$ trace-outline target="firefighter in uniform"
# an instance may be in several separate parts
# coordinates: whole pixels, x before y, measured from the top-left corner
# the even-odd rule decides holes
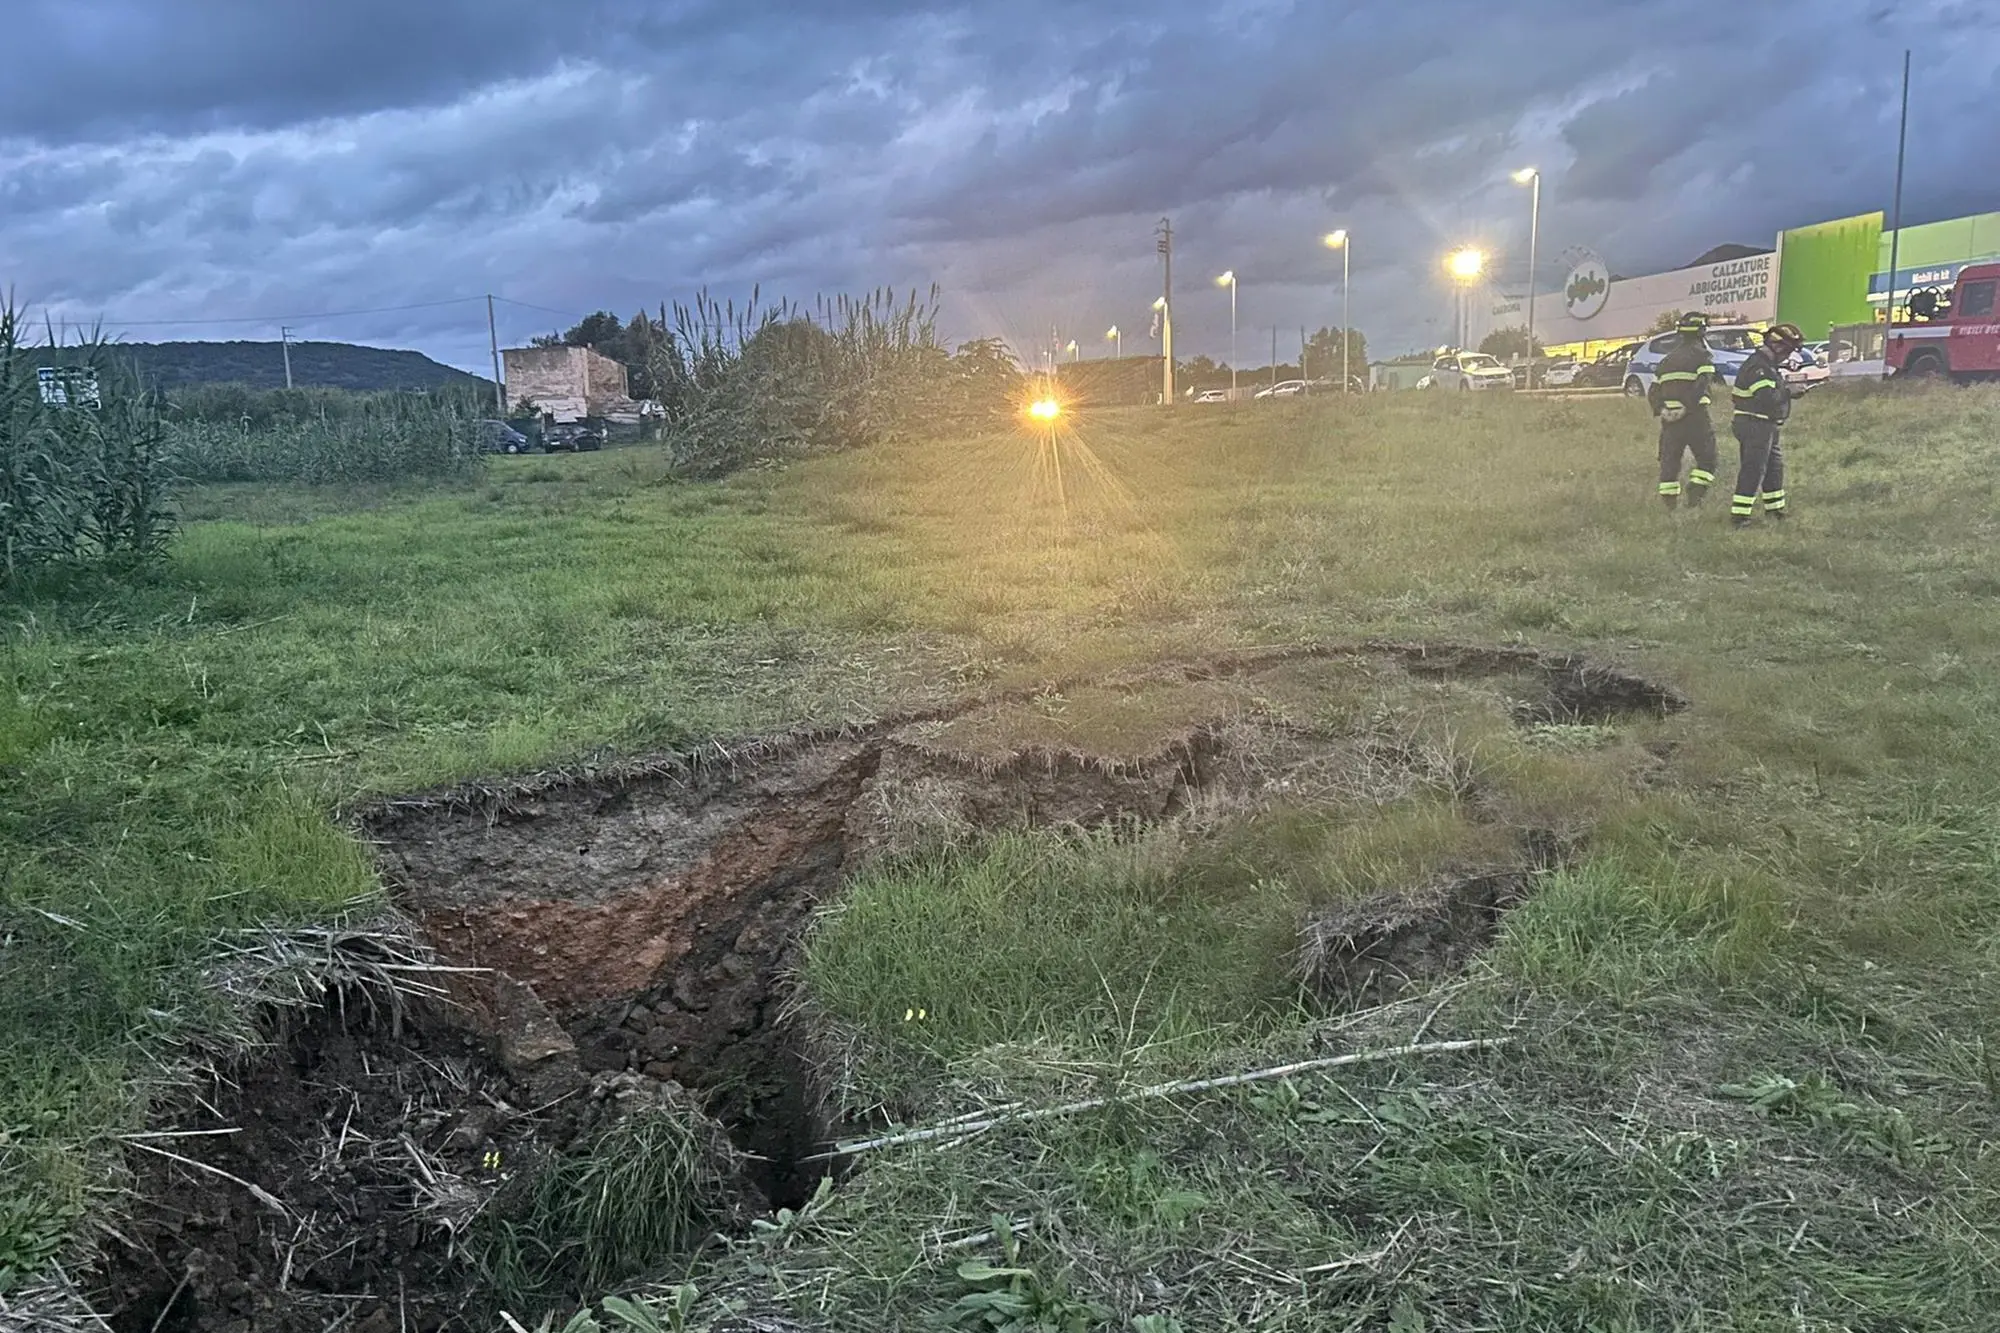
[[[1787,513],[1781,433],[1790,413],[1793,394],[1781,370],[1784,362],[1804,346],[1803,334],[1795,324],[1776,324],[1764,333],[1761,346],[1747,357],[1739,371],[1732,392],[1734,407],[1732,429],[1740,448],[1740,469],[1731,508],[1732,527],[1749,527],[1761,499],[1766,517],[1783,520]]]
[[[1695,463],[1688,473],[1686,496],[1690,508],[1700,505],[1714,482],[1718,448],[1710,408],[1710,387],[1717,373],[1705,340],[1706,318],[1698,312],[1682,316],[1676,327],[1681,339],[1663,358],[1647,397],[1659,422],[1660,499],[1669,510],[1677,506],[1683,494],[1681,471],[1684,456],[1691,453]]]

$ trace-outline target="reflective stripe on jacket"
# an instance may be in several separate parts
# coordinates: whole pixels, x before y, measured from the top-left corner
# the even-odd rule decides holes
[[[1767,350],[1760,348],[1747,357],[1737,375],[1732,395],[1736,415],[1743,416],[1776,424],[1783,424],[1789,416],[1791,396],[1775,360]]]
[[[1710,388],[1717,372],[1704,339],[1699,335],[1683,335],[1679,343],[1668,352],[1659,365],[1649,399],[1656,415],[1666,403],[1675,402],[1690,410],[1710,403]]]

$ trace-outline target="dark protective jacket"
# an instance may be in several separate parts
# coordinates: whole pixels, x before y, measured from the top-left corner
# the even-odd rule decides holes
[[[1735,416],[1780,426],[1788,419],[1792,395],[1776,362],[1768,350],[1759,347],[1747,357],[1738,373],[1732,392]]]
[[[1663,357],[1648,395],[1650,405],[1656,416],[1668,402],[1678,402],[1690,412],[1710,403],[1710,388],[1717,372],[1705,340],[1700,335],[1682,335],[1681,340]]]

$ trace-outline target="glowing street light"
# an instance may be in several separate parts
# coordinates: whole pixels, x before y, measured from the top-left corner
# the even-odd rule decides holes
[[[1044,397],[1029,403],[1028,415],[1036,421],[1047,423],[1055,421],[1061,414],[1061,407],[1059,401],[1052,397]]]
[[[1529,385],[1533,388],[1535,296],[1539,218],[1539,202],[1541,178],[1539,170],[1533,167],[1525,167],[1512,173],[1514,183],[1532,186],[1530,252],[1526,290]]]
[[[1106,333],[1106,339],[1114,344],[1114,359],[1122,359],[1122,333],[1118,326],[1114,325]]]
[[[1461,347],[1469,336],[1469,291],[1485,270],[1486,256],[1480,249],[1468,246],[1452,252],[1446,257],[1445,266],[1448,273],[1457,285],[1454,339]]]
[[[1065,350],[1069,355],[1072,362],[1078,360],[1079,348],[1077,341],[1073,339],[1068,341]]]
[[[1342,355],[1343,393],[1351,391],[1351,374],[1349,362],[1351,341],[1351,321],[1349,300],[1351,249],[1348,230],[1342,228],[1329,233],[1324,238],[1324,243],[1328,248],[1341,250],[1343,258],[1343,284]]]
[[[1237,385],[1237,297],[1238,281],[1232,269],[1219,276],[1216,280],[1217,286],[1227,286],[1231,293],[1231,332],[1230,349],[1231,371],[1231,390],[1233,398]]]

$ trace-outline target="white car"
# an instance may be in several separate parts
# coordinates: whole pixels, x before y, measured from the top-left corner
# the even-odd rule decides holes
[[[1303,394],[1307,391],[1307,382],[1303,380],[1286,380],[1257,391],[1254,397],[1259,399],[1295,396]]]
[[[1570,387],[1574,384],[1580,365],[1574,360],[1555,363],[1544,370],[1541,383],[1546,387]]]
[[[1197,404],[1223,403],[1228,401],[1228,395],[1226,390],[1218,389],[1207,389],[1199,392],[1193,397],[1192,401]]]
[[[1793,388],[1801,391],[1815,387],[1829,379],[1832,371],[1824,354],[1816,354],[1809,345],[1787,360],[1782,369],[1786,382]],[[1819,344],[1823,349],[1827,344]]]
[[[1434,388],[1466,391],[1511,390],[1515,384],[1513,372],[1491,355],[1480,353],[1454,353],[1438,357],[1434,362],[1430,378]]]

